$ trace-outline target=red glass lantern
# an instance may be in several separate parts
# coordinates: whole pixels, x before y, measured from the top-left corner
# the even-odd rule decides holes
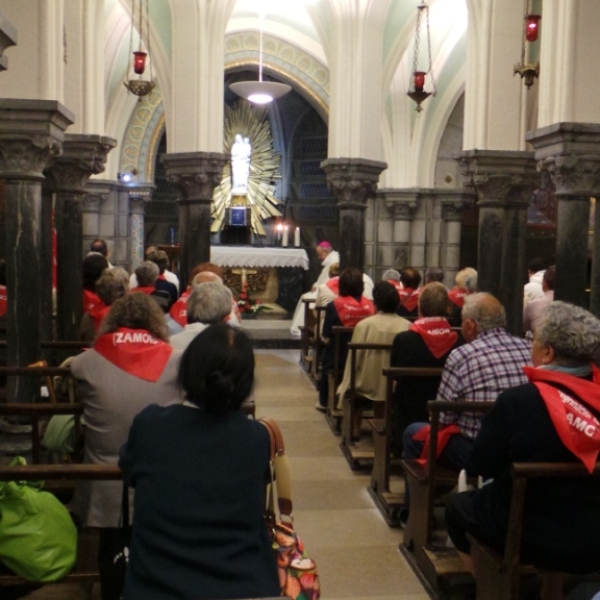
[[[416,71],[413,73],[414,89],[417,92],[423,92],[425,80],[426,73],[421,71]]]
[[[133,51],[134,59],[134,72],[140,75],[144,73],[147,53],[142,51]]]
[[[525,29],[526,33],[526,38],[528,42],[533,42],[537,41],[539,33],[539,22],[541,18],[541,15],[535,14],[529,14],[525,17],[526,23]]]

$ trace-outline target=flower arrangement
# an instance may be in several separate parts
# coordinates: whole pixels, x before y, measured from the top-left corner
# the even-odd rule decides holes
[[[269,310],[269,307],[262,304],[260,300],[253,299],[249,296],[248,289],[248,283],[244,282],[242,286],[242,290],[237,301],[237,305],[243,319],[245,317],[247,318],[265,310]]]

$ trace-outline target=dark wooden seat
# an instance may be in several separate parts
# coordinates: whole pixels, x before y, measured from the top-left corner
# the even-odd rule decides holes
[[[53,377],[71,377],[71,372],[69,368],[41,366],[41,362],[30,366],[6,366],[0,367],[0,380],[6,382],[10,378],[25,377],[29,378],[36,377],[40,379],[40,386],[31,398],[32,402],[43,400],[40,391],[41,386],[45,385],[48,389],[51,401],[62,401],[66,402],[73,401],[73,397],[57,395],[54,390]],[[3,400],[10,402],[10,385],[6,385],[8,387],[1,390]]]
[[[468,412],[487,412],[493,408],[494,402],[454,401],[431,401],[427,404],[430,415],[431,428],[427,459],[425,465],[418,459],[401,461],[406,477],[410,499],[410,509],[408,521],[405,528],[403,541],[400,548],[428,588],[437,594],[442,590],[447,578],[459,576],[469,576],[468,570],[454,549],[433,542],[434,516],[434,506],[436,498],[440,493],[450,491],[457,483],[459,473],[452,469],[439,465],[436,459],[437,449],[437,434],[440,427],[439,420],[441,412],[450,411],[455,413]],[[470,484],[477,484],[472,479]]]
[[[404,494],[392,493],[390,487],[392,424],[392,414],[394,383],[401,385],[402,378],[437,377],[441,376],[442,368],[404,368],[395,367],[382,370],[387,380],[386,391],[386,399],[382,407],[382,414],[368,422],[373,431],[374,449],[373,467],[369,492],[389,526],[394,527],[399,526],[399,511],[404,505]]]
[[[365,465],[372,467],[374,458],[374,447],[360,447],[355,444],[354,430],[360,405],[370,402],[368,398],[361,395],[356,391],[356,384],[357,354],[359,350],[368,350],[386,352],[389,356],[392,346],[391,344],[359,343],[351,342],[348,346],[349,354],[347,360],[350,365],[350,385],[346,397],[342,399],[343,405],[343,411],[341,439],[340,447],[350,466],[353,470]],[[373,403],[373,410],[362,414],[362,418],[369,418],[373,416],[380,419],[383,415],[384,402],[378,401]]]
[[[347,343],[346,339],[353,334],[354,327],[334,326],[332,329],[332,338],[329,343],[333,344],[334,362],[332,372],[328,374],[329,379],[328,392],[328,399],[326,413],[326,419],[333,432],[337,435],[341,435],[341,423],[343,415],[343,411],[337,408],[337,389],[341,381],[343,374],[344,364],[342,361],[342,354],[346,349]],[[324,376],[322,372],[321,376]]]
[[[510,471],[513,478],[513,483],[506,541],[504,553],[502,554],[480,542],[470,534],[466,534],[471,542],[471,554],[476,574],[477,600],[515,600],[519,598],[520,584],[524,575],[529,575],[536,571],[533,565],[522,564],[520,557],[521,537],[525,522],[525,499],[528,481],[535,478],[552,477],[600,477],[600,463],[597,463],[593,473],[589,474],[584,465],[579,463],[513,463]],[[557,580],[561,580],[557,573],[545,572],[541,574],[548,584],[556,586]],[[559,590],[552,590],[555,598]],[[544,600],[544,586],[541,593]],[[572,500],[577,503],[577,497]]]

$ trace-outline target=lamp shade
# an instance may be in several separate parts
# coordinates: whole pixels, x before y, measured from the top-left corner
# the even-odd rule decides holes
[[[147,53],[142,51],[133,51],[134,59],[134,72],[140,75],[144,73]]]
[[[265,81],[244,81],[240,82],[232,83],[228,87],[239,96],[257,104],[263,104],[268,103],[286,94],[291,90],[291,86],[277,82]]]
[[[526,38],[528,42],[534,42],[538,39],[539,31],[539,22],[541,18],[541,15],[535,14],[529,14],[525,17],[526,23],[525,29],[526,33]]]
[[[422,92],[424,88],[425,80],[426,73],[422,71],[416,71],[413,73],[414,89],[417,92]]]

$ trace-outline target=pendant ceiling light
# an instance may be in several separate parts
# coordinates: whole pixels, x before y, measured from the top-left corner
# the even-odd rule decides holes
[[[421,103],[431,95],[436,96],[436,85],[432,70],[431,49],[431,43],[429,21],[429,7],[424,0],[417,8],[417,18],[415,32],[413,58],[413,68],[409,83],[409,90],[407,94],[417,105],[416,112],[422,112]],[[426,25],[428,60],[428,64],[427,71],[419,70],[419,52],[421,27],[423,19],[425,19]],[[431,82],[430,86],[431,92],[425,91],[426,77],[428,74]]]
[[[150,60],[150,80],[141,79],[146,69],[146,60],[149,56],[150,52],[150,40],[148,10],[148,0],[146,0],[145,10],[143,0],[139,0],[138,5],[139,29],[139,45],[138,50],[133,51],[133,34],[135,26],[136,6],[136,0],[132,0],[132,16],[130,36],[130,54],[133,54],[133,72],[139,76],[137,79],[127,79],[129,72],[129,62],[128,65],[124,85],[130,92],[139,97],[139,101],[145,96],[149,94],[155,86],[153,81],[152,64]],[[141,48],[144,41],[144,19],[146,28],[146,46],[149,52],[146,52]]]
[[[528,90],[533,85],[534,81],[539,75],[539,62],[534,63],[526,60],[530,49],[530,45],[538,40],[539,34],[541,14],[532,14],[531,9],[531,0],[525,0],[523,34],[522,38],[521,59],[520,63],[514,66],[514,74],[519,74],[523,80]]]
[[[242,81],[230,84],[229,88],[239,96],[255,104],[266,104],[288,93],[291,89],[290,85],[269,81],[263,81],[263,21],[266,13],[262,10],[259,15],[260,28],[259,31],[259,74],[258,81]]]

